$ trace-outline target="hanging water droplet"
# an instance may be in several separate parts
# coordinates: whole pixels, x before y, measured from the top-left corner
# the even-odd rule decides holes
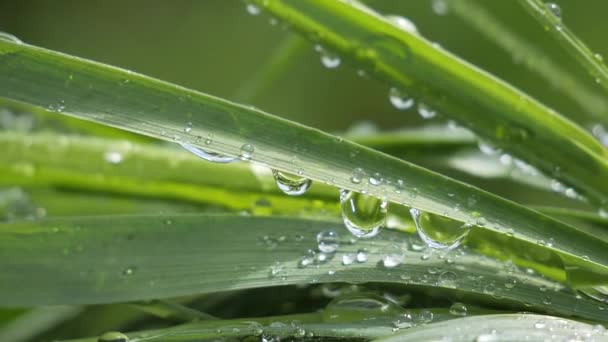
[[[104,160],[109,163],[112,164],[120,164],[123,160],[123,156],[120,152],[114,151],[106,151],[104,154]]]
[[[326,253],[335,253],[339,246],[339,241],[338,234],[333,230],[329,230],[327,231],[319,232],[316,237],[317,242],[319,251]]]
[[[470,230],[471,226],[467,224],[438,215],[429,213],[412,208],[410,212],[417,229],[418,235],[429,247],[437,249],[453,249],[457,247]]]
[[[261,13],[261,9],[257,6],[253,4],[247,4],[246,7],[247,12],[251,15],[255,16],[260,14]]]
[[[386,15],[386,18],[391,22],[400,28],[405,31],[413,34],[417,34],[418,32],[416,25],[413,22],[406,18],[401,16],[393,15]]]
[[[445,0],[433,0],[432,3],[432,9],[435,14],[442,16],[448,14],[449,10],[447,3]]]
[[[184,128],[184,132],[186,133],[190,133],[192,130],[192,126],[193,126],[192,122],[187,122],[185,127]]]
[[[315,45],[315,51],[317,51],[320,55],[321,62],[324,67],[331,69],[336,68],[341,64],[341,60],[339,56],[327,50],[319,44]]]
[[[353,171],[353,172],[350,179],[352,183],[356,184],[360,184],[362,180],[366,175],[363,169],[359,168],[355,168]]]
[[[250,160],[255,150],[255,147],[251,144],[243,144],[241,147],[240,151],[240,155],[242,160]]]
[[[310,187],[312,183],[310,179],[296,175],[272,169],[272,173],[277,185],[280,190],[286,194],[292,196],[296,196],[304,194]]]
[[[556,17],[560,19],[562,18],[562,14],[561,9],[556,3],[546,3],[546,6],[549,11]]]
[[[409,97],[406,93],[396,88],[391,88],[389,91],[389,99],[391,103],[396,109],[401,110],[406,110],[410,108],[414,105],[414,99]]]
[[[341,210],[344,223],[346,227],[354,236],[362,238],[370,238],[376,236],[385,224],[386,220],[388,202],[375,197],[352,191],[346,190],[341,190],[340,197]]]
[[[238,160],[238,158],[231,157],[219,154],[220,153],[210,152],[204,151],[200,149],[183,142],[179,142],[178,144],[190,152],[203,159],[211,162],[220,163],[229,163]]]
[[[96,341],[101,342],[128,342],[129,340],[128,336],[119,332],[107,332],[98,337],[100,338]]]
[[[457,316],[466,316],[468,313],[468,309],[466,305],[457,301],[450,306],[449,310],[450,314]]]
[[[383,258],[383,265],[388,268],[392,268],[398,266],[403,262],[405,255],[404,246],[397,244],[391,244],[386,249],[386,253]]]
[[[3,32],[0,31],[0,40],[7,41],[19,44],[21,44],[23,43],[20,39],[13,35]]]
[[[418,112],[420,116],[424,119],[431,119],[435,117],[437,113],[436,112],[436,111],[431,108],[427,105],[423,103],[419,102],[418,105]]]

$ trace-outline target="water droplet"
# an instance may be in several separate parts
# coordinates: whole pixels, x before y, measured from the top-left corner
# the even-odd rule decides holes
[[[517,283],[517,280],[514,278],[511,277],[506,280],[504,285],[507,289],[511,289],[515,287]]]
[[[534,328],[539,329],[544,329],[546,326],[546,322],[542,320],[540,320],[534,323]]]
[[[296,196],[304,194],[310,187],[312,183],[310,179],[296,175],[272,169],[272,172],[277,185],[280,190],[286,194],[292,196]]]
[[[602,208],[601,207],[598,211],[598,214],[601,218],[608,219],[608,209]]]
[[[455,302],[450,306],[449,310],[450,314],[457,316],[466,316],[468,313],[468,309],[465,304],[459,302]]]
[[[494,155],[499,154],[501,150],[498,148],[487,142],[483,140],[479,140],[478,143],[479,150],[484,154],[489,155]]]
[[[405,255],[405,249],[406,247],[399,244],[391,244],[386,249],[386,253],[383,258],[383,265],[388,268],[392,268],[397,266],[403,262]]]
[[[405,31],[413,34],[417,34],[418,32],[416,25],[413,22],[406,18],[401,16],[393,15],[386,15],[386,18],[401,29]]]
[[[603,56],[599,53],[595,53],[594,56],[594,58],[600,62],[603,62]]]
[[[319,251],[326,253],[335,253],[339,246],[339,241],[338,234],[333,230],[329,230],[327,231],[319,232],[316,237]]]
[[[375,173],[369,177],[369,184],[376,186],[380,185],[382,184],[384,180],[381,175],[381,174],[377,172]]]
[[[430,310],[424,309],[422,310],[421,310],[416,318],[416,321],[419,323],[424,324],[429,323],[433,321],[434,315]]]
[[[128,342],[129,340],[128,336],[119,332],[107,332],[98,337],[100,338],[96,341],[101,342]]]
[[[257,6],[253,4],[247,4],[246,7],[247,12],[251,15],[255,16],[260,14],[261,13],[261,9]]]
[[[447,287],[455,287],[457,278],[457,274],[451,271],[443,271],[439,276],[439,282],[442,286]]]
[[[424,119],[431,119],[435,117],[437,113],[436,112],[436,111],[431,108],[427,105],[419,102],[418,105],[418,112],[420,116]]]
[[[383,297],[370,294],[354,294],[350,293],[336,298],[331,301],[323,311],[322,315],[325,322],[329,322],[342,320],[346,318],[350,321],[354,321],[367,320],[371,317],[392,316],[393,317],[403,313],[401,307]]]
[[[106,151],[104,154],[104,160],[109,163],[112,164],[120,164],[123,160],[123,156],[120,152],[114,151]]]
[[[363,248],[357,251],[356,257],[356,261],[359,263],[363,263],[367,262],[368,258],[368,256],[367,249]]]
[[[136,267],[127,267],[127,268],[123,270],[122,274],[125,276],[130,276],[134,274],[136,270]]]
[[[388,202],[375,197],[352,191],[346,190],[341,190],[340,197],[341,210],[344,223],[346,227],[354,236],[362,238],[370,238],[376,236],[385,224],[386,220]]]
[[[330,52],[320,45],[316,45],[315,47],[315,51],[317,51],[320,55],[321,62],[324,67],[331,69],[336,68],[340,65],[341,61],[340,57],[339,56],[335,54]]]
[[[243,144],[241,147],[240,152],[240,156],[242,160],[250,160],[255,150],[255,147],[251,144]]]
[[[362,180],[366,175],[363,169],[359,168],[355,168],[353,171],[353,172],[350,179],[352,183],[356,184],[360,184]]]
[[[548,296],[546,296],[542,298],[542,303],[546,305],[550,305],[552,303],[552,299]]]
[[[353,264],[355,262],[356,258],[355,254],[349,253],[347,253],[342,256],[342,264],[346,266]]]
[[[562,18],[562,14],[561,9],[558,4],[552,3],[547,3],[546,6],[549,11],[556,17],[560,19]]]
[[[418,235],[429,247],[437,249],[453,249],[457,247],[470,230],[471,226],[467,224],[438,215],[429,213],[412,208],[410,212],[417,229]]]
[[[435,14],[442,16],[448,14],[449,10],[448,3],[444,0],[433,0],[432,3],[432,9]]]
[[[203,159],[211,162],[220,163],[228,163],[236,161],[238,158],[231,157],[227,156],[217,153],[204,151],[200,149],[185,143],[181,142],[178,144],[190,152]]]
[[[0,31],[0,40],[7,41],[19,44],[21,44],[23,43],[20,39],[13,35],[3,32]]]
[[[184,128],[184,132],[186,133],[190,133],[192,130],[192,126],[193,126],[192,122],[187,122],[185,127]]]
[[[389,99],[391,103],[396,109],[401,110],[406,110],[410,108],[414,105],[414,99],[409,97],[406,93],[396,88],[391,88],[389,91]]]

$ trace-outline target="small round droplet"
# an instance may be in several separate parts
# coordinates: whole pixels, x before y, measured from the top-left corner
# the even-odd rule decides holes
[[[359,168],[355,168],[353,171],[353,172],[350,179],[352,183],[356,184],[360,184],[365,176],[365,173],[363,169]]]
[[[438,215],[429,213],[413,208],[409,210],[416,226],[419,237],[430,247],[436,249],[453,249],[459,246],[464,237],[469,233],[471,226],[467,224]]]
[[[375,173],[369,177],[369,184],[376,186],[381,185],[384,181],[380,173],[377,172]]]
[[[315,50],[319,53],[321,57],[320,58],[322,65],[330,69],[336,68],[341,64],[341,60],[339,56],[326,50],[325,48],[320,45],[316,45]]]
[[[255,16],[260,14],[261,13],[261,9],[257,6],[253,4],[247,4],[246,7],[247,12],[251,15],[253,15]]]
[[[432,9],[435,14],[442,16],[448,14],[449,10],[448,4],[447,4],[446,0],[433,0],[432,3]]]
[[[98,337],[100,338],[96,341],[101,342],[128,342],[129,340],[128,336],[119,332],[107,332]]]
[[[367,262],[368,258],[368,253],[366,249],[364,248],[357,250],[356,259],[356,261],[359,263],[363,263]]]
[[[406,18],[401,16],[393,15],[386,15],[386,18],[391,22],[400,28],[405,31],[413,34],[417,34],[418,32],[416,25],[413,22]]]
[[[242,160],[250,160],[255,150],[254,146],[251,144],[247,144],[249,143],[242,145],[240,151],[240,156]]]
[[[136,267],[127,267],[127,268],[123,270],[122,274],[125,276],[130,276],[134,274],[136,270]]]
[[[540,320],[534,323],[534,328],[539,329],[544,329],[546,326],[546,322],[544,320]]]
[[[450,314],[457,316],[466,316],[468,313],[468,309],[465,304],[459,302],[455,302],[450,306],[449,310]]]
[[[312,183],[310,179],[296,175],[272,169],[272,172],[278,188],[283,192],[288,195],[292,196],[296,196],[304,194],[310,187]]]
[[[562,14],[561,9],[556,3],[547,3],[546,6],[549,11],[556,17],[560,19],[562,18]]]
[[[104,160],[109,163],[112,164],[120,164],[123,160],[123,156],[120,152],[114,151],[106,151],[104,154]]]
[[[21,44],[23,43],[20,39],[13,35],[3,32],[0,31],[0,40],[7,41],[19,44]]]
[[[424,309],[422,310],[421,310],[416,318],[416,322],[424,324],[432,322],[434,315],[430,310]]]
[[[391,88],[389,91],[389,99],[391,103],[396,109],[401,110],[406,110],[410,108],[414,105],[414,99],[410,97],[404,92],[396,88]]]
[[[386,253],[383,258],[383,265],[388,268],[392,268],[399,265],[403,262],[405,255],[403,246],[398,244],[389,245],[386,249]]]
[[[329,230],[318,233],[316,237],[319,251],[326,253],[335,253],[339,246],[339,241],[338,234],[333,230]]]
[[[342,256],[342,264],[346,266],[353,264],[356,260],[356,255],[351,253],[347,253]]]
[[[186,133],[190,133],[192,130],[192,126],[193,126],[192,122],[187,122],[185,127],[184,128],[184,132]]]
[[[344,223],[346,227],[354,236],[362,238],[370,238],[376,236],[385,224],[386,220],[388,202],[375,197],[352,191],[346,190],[341,190],[340,198],[341,210]]]
[[[437,113],[436,112],[436,111],[431,108],[427,105],[423,103],[418,103],[418,112],[420,116],[424,119],[431,119],[435,117]]]

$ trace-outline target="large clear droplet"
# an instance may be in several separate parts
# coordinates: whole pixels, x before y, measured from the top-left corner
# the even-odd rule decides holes
[[[119,332],[107,332],[98,337],[100,338],[96,341],[101,342],[128,342],[129,340],[128,336]]]
[[[310,187],[312,183],[310,179],[300,176],[272,169],[272,173],[277,185],[280,190],[286,194],[292,196],[296,196],[304,194]]]
[[[467,224],[438,215],[429,213],[413,208],[409,210],[416,226],[419,237],[430,247],[436,249],[453,249],[459,246],[464,237],[469,233],[471,226]]]
[[[0,31],[0,40],[7,41],[19,44],[22,44],[22,42],[20,39],[13,35],[3,32]]]
[[[228,163],[236,161],[238,158],[231,157],[212,152],[207,152],[185,143],[179,143],[180,147],[181,146],[190,152],[201,158],[211,162],[220,163]]]
[[[339,241],[338,234],[333,230],[329,230],[318,233],[316,237],[319,251],[326,253],[335,253],[339,246]]]
[[[396,88],[391,88],[389,91],[389,99],[391,103],[396,109],[401,110],[406,110],[410,108],[414,105],[414,99],[410,97],[404,92]]]
[[[406,18],[401,16],[393,15],[386,15],[386,18],[391,22],[400,28],[405,31],[413,34],[417,34],[418,32],[416,25],[413,22]]]
[[[361,238],[370,238],[376,236],[385,224],[387,213],[387,201],[371,196],[348,190],[341,190],[340,199],[342,216],[346,227],[354,236]]]

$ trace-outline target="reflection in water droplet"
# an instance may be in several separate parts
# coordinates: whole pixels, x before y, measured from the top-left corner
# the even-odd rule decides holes
[[[429,247],[437,249],[453,249],[457,247],[470,230],[471,226],[467,224],[438,215],[429,213],[412,208],[410,212],[417,229],[418,235]]]
[[[333,230],[329,230],[327,231],[319,232],[316,237],[319,251],[326,253],[335,253],[339,246],[339,241],[338,234]]]
[[[7,41],[19,44],[21,44],[23,43],[20,39],[13,35],[3,32],[0,31],[0,40]]]
[[[359,263],[363,263],[367,262],[368,258],[368,256],[367,249],[363,248],[357,251],[356,257],[356,261]]]
[[[119,332],[106,332],[99,337],[97,341],[100,342],[128,342],[129,340],[128,336]]]
[[[396,109],[401,110],[406,110],[410,108],[414,105],[414,99],[410,97],[404,92],[396,88],[391,88],[389,91],[389,99],[391,103]]]
[[[280,190],[286,194],[292,196],[296,196],[304,194],[310,187],[312,183],[310,179],[296,175],[272,169],[272,173],[277,185]]]
[[[185,143],[180,143],[178,144],[190,152],[201,158],[211,162],[220,163],[228,163],[236,161],[238,158],[231,157],[223,155],[213,152],[207,152]]]
[[[342,216],[346,227],[354,236],[362,238],[370,238],[376,236],[379,232],[381,228],[385,225],[387,213],[387,201],[371,196],[348,190],[341,190],[340,200]]]
[[[418,32],[416,25],[413,22],[406,18],[401,16],[393,15],[386,15],[385,17],[391,22],[400,28],[405,31],[413,34],[417,34]]]

